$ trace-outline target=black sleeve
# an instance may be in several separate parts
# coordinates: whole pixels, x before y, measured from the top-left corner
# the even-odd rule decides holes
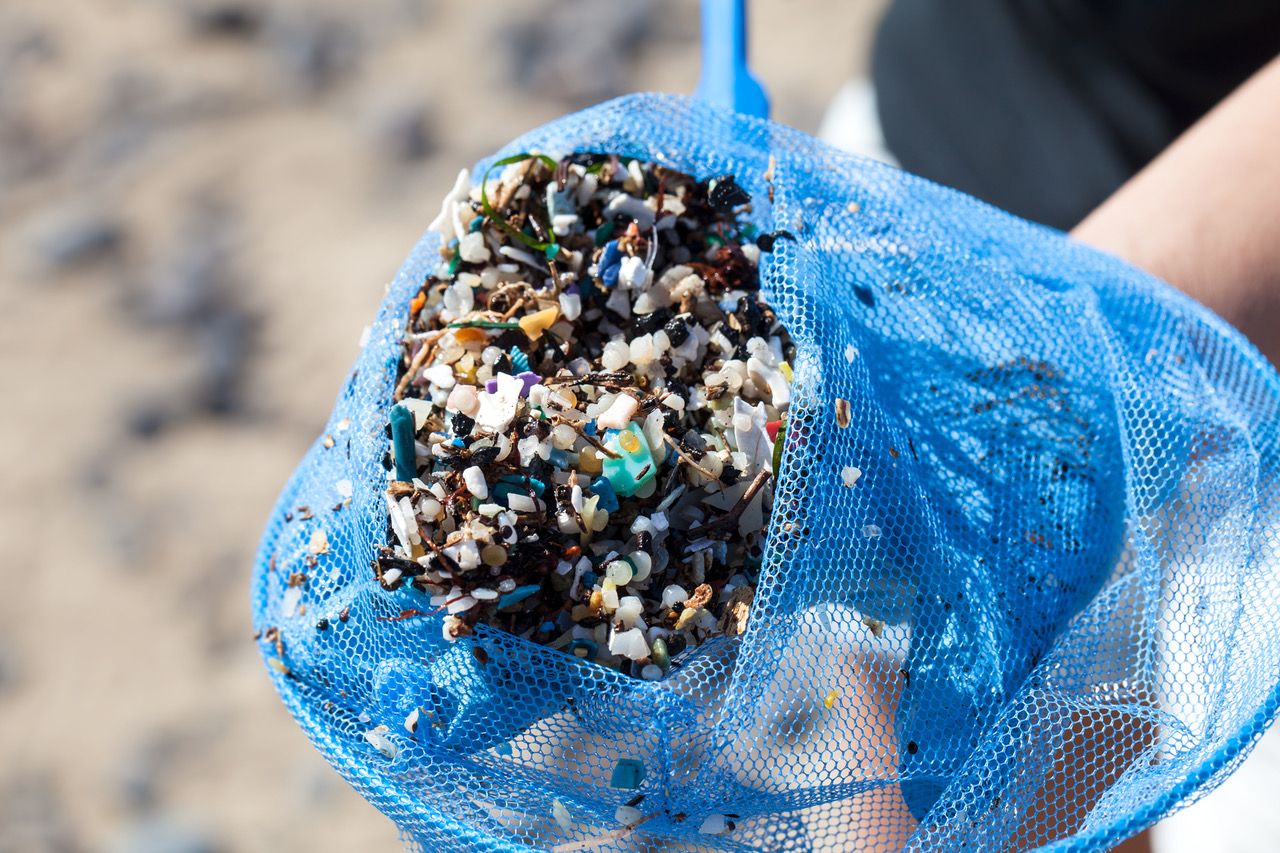
[[[1280,50],[1280,2],[1174,0],[897,0],[888,10],[876,39],[872,71],[887,145],[905,168],[975,195],[1025,217],[1062,228],[1070,228],[1185,129]]]

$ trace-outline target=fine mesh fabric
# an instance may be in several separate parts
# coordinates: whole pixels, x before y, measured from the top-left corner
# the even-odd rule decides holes
[[[761,575],[745,636],[711,642],[680,658],[664,680],[646,682],[485,627],[455,644],[442,639],[440,614],[392,620],[405,609],[431,610],[421,593],[380,589],[369,563],[386,536],[385,430],[409,299],[439,261],[438,242],[424,237],[393,283],[326,429],[285,488],[262,540],[253,589],[254,620],[277,688],[309,738],[352,785],[399,825],[407,844],[446,850],[1102,850],[1207,792],[1239,762],[1278,709],[1280,580],[1276,570],[1278,375],[1234,329],[1147,274],[963,195],[883,165],[840,153],[797,131],[674,96],[636,95],[605,103],[533,131],[499,152],[616,152],[705,178],[731,172],[754,199],[750,218],[763,231],[790,230],[761,261],[762,288],[798,346],[792,408]],[[645,776],[636,791],[609,786],[617,761],[642,762]],[[644,823],[623,832],[614,811],[637,796]],[[700,833],[707,815],[726,815],[732,832]],[[834,399],[851,401],[852,426],[837,427]],[[385,724],[391,759],[363,736]],[[842,467],[864,472],[853,488],[842,485]],[[566,831],[554,818],[557,800],[573,823]],[[421,708],[416,736],[403,722]],[[774,157],[772,203],[764,177]]]

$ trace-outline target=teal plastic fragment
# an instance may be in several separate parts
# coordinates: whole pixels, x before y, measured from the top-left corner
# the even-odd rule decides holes
[[[546,485],[539,479],[521,475],[511,474],[500,477],[491,491],[493,501],[505,505],[509,495],[514,494],[528,495],[531,490],[536,497],[542,497],[546,491]]]
[[[611,483],[617,496],[630,497],[655,479],[657,467],[643,433],[633,423],[621,430],[607,430],[605,447],[619,456],[616,458],[604,457],[602,464],[602,474]]]
[[[614,788],[634,790],[639,787],[645,777],[645,768],[643,763],[634,759],[619,759],[611,775],[610,786]]]
[[[396,480],[408,482],[416,477],[415,421],[412,413],[405,406],[397,405],[390,410],[390,421],[395,461]]]

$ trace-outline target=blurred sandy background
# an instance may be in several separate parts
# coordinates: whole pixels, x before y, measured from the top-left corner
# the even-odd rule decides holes
[[[490,3],[431,0],[0,0],[0,387],[6,416],[0,422],[0,545],[5,573],[0,602],[0,851],[306,851],[399,849],[394,828],[328,769],[277,701],[250,639],[247,583],[255,541],[277,490],[322,423],[384,289],[458,171],[520,132],[573,108],[631,90],[691,91],[698,71],[695,0]],[[753,63],[774,97],[776,118],[812,132],[840,83],[862,72],[882,0],[756,0],[753,11]]]

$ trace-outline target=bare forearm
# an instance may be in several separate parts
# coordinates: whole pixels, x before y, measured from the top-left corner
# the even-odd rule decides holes
[[[1150,271],[1207,305],[1245,333],[1275,363],[1280,363],[1280,62],[1277,58],[1199,122],[1074,229],[1073,237],[1119,256]]]

